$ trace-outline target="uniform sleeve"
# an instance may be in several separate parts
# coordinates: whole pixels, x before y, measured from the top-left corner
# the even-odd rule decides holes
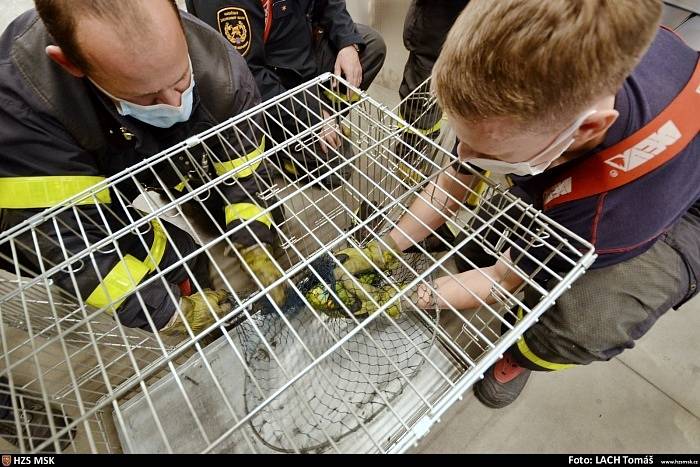
[[[321,24],[328,29],[329,37],[334,46],[339,50],[349,45],[356,44],[362,49],[365,45],[361,35],[358,33],[353,20],[346,8],[346,4],[345,0],[326,0],[320,19]]]
[[[251,27],[252,40],[251,47],[245,55],[245,60],[249,69],[253,76],[262,101],[267,101],[288,91],[284,84],[282,73],[289,72],[284,70],[276,69],[267,62],[263,40],[263,33],[264,25],[262,21],[258,24],[252,20]],[[294,135],[300,119],[306,125],[312,125],[320,121],[321,110],[319,105],[315,105],[313,100],[307,98],[306,103],[313,108],[308,108],[298,101],[291,99],[285,99],[283,105],[286,110],[278,113],[276,116],[287,130]],[[295,75],[294,80],[299,79]]]
[[[264,19],[258,0],[254,0],[255,7],[251,9],[251,2],[230,0],[217,1],[207,0],[187,0],[186,5],[189,12],[219,32],[218,12],[227,8],[236,8],[245,11],[250,27],[248,34],[249,47],[242,47],[239,51],[244,57],[253,75],[263,101],[280,94],[288,90],[283,86],[280,78],[271,67],[267,67],[263,37],[264,29]]]
[[[223,142],[214,152],[218,158],[214,165],[217,175],[231,173],[235,183],[226,183],[221,187],[226,197],[223,208],[226,229],[237,231],[232,235],[232,241],[243,246],[249,246],[258,243],[272,244],[274,237],[271,214],[264,212],[267,206],[258,194],[261,188],[260,177],[264,176],[261,156],[264,152],[267,145],[273,142],[267,141],[263,132],[264,124],[261,114],[257,114],[222,132]],[[254,80],[242,57],[230,48],[230,62],[234,79],[234,100],[231,105],[233,117],[259,104],[260,95]],[[244,222],[246,227],[240,227]]]
[[[105,179],[92,155],[81,149],[57,121],[26,102],[16,89],[9,89],[9,82],[16,82],[16,77],[0,67],[0,81],[4,81],[6,86],[0,85],[0,209],[2,213],[2,232],[51,207],[60,205],[62,201]],[[63,269],[52,275],[52,279],[75,300],[79,294],[83,302],[95,307],[116,310],[122,323],[130,327],[140,327],[151,330],[143,310],[133,293],[135,288],[153,273],[153,268],[143,266],[148,262],[149,253],[143,244],[152,247],[156,242],[156,232],[152,231],[141,238],[127,233],[117,243],[123,259],[112,248],[99,251],[84,259],[83,266],[74,268],[76,285],[70,275]],[[104,190],[42,223],[37,223],[33,229],[35,236],[28,232],[13,239],[20,262],[26,268],[10,272],[21,275],[30,275],[49,269],[82,252],[109,234],[102,216],[119,206],[109,190]],[[167,323],[176,308],[167,291],[172,291],[177,301],[180,294],[176,283],[153,282],[140,290],[148,311],[158,329]],[[157,257],[161,259],[169,254],[170,247],[161,238]]]

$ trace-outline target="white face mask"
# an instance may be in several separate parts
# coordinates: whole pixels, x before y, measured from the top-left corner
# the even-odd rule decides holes
[[[161,128],[169,128],[178,123],[186,121],[190,118],[193,105],[193,90],[195,83],[194,75],[190,59],[190,84],[186,90],[181,94],[181,104],[177,107],[165,104],[159,104],[147,106],[139,105],[113,96],[98,85],[94,81],[90,80],[100,91],[115,101],[118,113],[123,116],[130,116],[136,119],[153,126]]]
[[[578,118],[571,126],[566,129],[547,147],[527,161],[514,163],[490,159],[476,158],[464,160],[468,163],[485,170],[501,174],[512,174],[521,176],[541,174],[575,142],[573,135],[583,122],[587,118],[596,112],[596,109],[591,109]],[[543,162],[532,164],[532,160],[539,160],[544,158]]]

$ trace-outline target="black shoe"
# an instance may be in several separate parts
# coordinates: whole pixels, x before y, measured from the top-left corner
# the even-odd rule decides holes
[[[510,354],[506,353],[503,358],[494,364],[486,373],[483,380],[477,382],[474,386],[474,392],[478,400],[488,407],[493,408],[503,408],[515,401],[521,393],[527,382],[532,371],[517,364]]]

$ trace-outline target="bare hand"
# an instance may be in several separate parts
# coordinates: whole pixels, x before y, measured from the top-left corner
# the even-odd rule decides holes
[[[358,53],[353,44],[340,50],[337,56],[334,69],[334,73],[339,76],[342,74],[349,83],[357,88],[361,84],[363,72]],[[352,91],[348,88],[348,97],[352,97]]]
[[[329,147],[336,149],[340,148],[341,142],[340,135],[338,126],[333,120],[332,123],[328,123],[324,126],[319,134],[319,139],[321,150],[327,155],[329,151]],[[322,110],[324,120],[328,120],[331,116],[326,110]]]

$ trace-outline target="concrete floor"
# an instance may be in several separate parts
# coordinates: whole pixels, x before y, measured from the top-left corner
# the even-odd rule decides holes
[[[498,410],[489,409],[479,403],[471,394],[451,409],[443,422],[435,426],[414,451],[422,453],[463,453],[478,452],[507,453],[526,452],[530,453],[577,452],[586,453],[609,452],[654,453],[677,452],[700,453],[700,344],[696,336],[700,325],[700,299],[695,299],[677,311],[669,311],[636,347],[605,363],[598,363],[557,373],[534,374],[520,398],[509,408]]]
[[[700,341],[697,337],[700,326],[700,296],[677,311],[670,311],[635,348],[610,361],[555,373],[533,375],[521,398],[508,409],[494,410],[484,407],[470,394],[453,407],[441,423],[435,426],[414,451],[424,453],[511,452],[700,452]],[[397,90],[406,54],[401,41],[401,27],[408,0],[380,0],[375,3],[374,26],[384,34],[389,51],[386,66],[369,92],[373,97],[392,106],[398,101]],[[32,5],[30,0],[0,0],[0,31],[17,14]]]

